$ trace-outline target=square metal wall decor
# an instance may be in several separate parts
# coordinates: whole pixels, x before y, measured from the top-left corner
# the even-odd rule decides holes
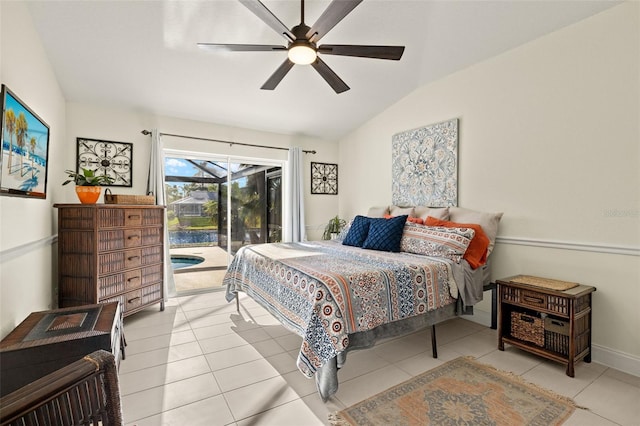
[[[450,120],[395,134],[392,139],[392,204],[399,206],[415,206],[420,205],[434,207],[457,206],[457,159],[458,137],[458,119]]]
[[[333,164],[325,163],[311,162],[311,194],[325,194],[338,195],[338,164]]]
[[[103,175],[113,178],[113,183],[107,186],[132,187],[132,159],[133,144],[129,143],[83,138],[77,138],[77,171],[80,172],[80,169],[89,169],[94,171],[96,175]]]

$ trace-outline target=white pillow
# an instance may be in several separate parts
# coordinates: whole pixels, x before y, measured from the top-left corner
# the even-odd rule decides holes
[[[388,214],[389,214],[389,207],[387,206],[381,206],[379,207],[370,207],[367,214],[368,217],[381,218]]]
[[[414,206],[404,207],[395,206],[391,205],[389,209],[390,210],[389,214],[394,217],[399,216],[405,215],[410,216],[414,216]]]
[[[498,229],[498,225],[503,215],[503,212],[495,213],[489,213],[481,212],[459,207],[449,207],[449,220],[458,223],[475,223],[480,225],[490,241],[487,253],[487,256],[490,255],[493,249]]]
[[[423,219],[423,222],[429,216],[439,219],[444,220],[449,220],[449,207],[439,208],[424,206],[415,206],[414,209],[414,216]]]

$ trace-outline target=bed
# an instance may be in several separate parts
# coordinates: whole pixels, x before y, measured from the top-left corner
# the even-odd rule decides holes
[[[320,396],[325,401],[338,390],[337,370],[345,364],[349,351],[373,346],[379,339],[409,333],[471,311],[474,304],[482,299],[483,285],[489,282],[490,269],[487,264],[474,268],[462,257],[474,234],[472,229],[457,230],[456,242],[451,242],[450,230],[407,222],[408,215],[387,218],[363,218],[369,225],[363,238],[367,240],[374,232],[374,224],[386,227],[396,221],[394,235],[383,235],[381,245],[397,238],[397,251],[373,248],[361,239],[351,246],[348,241],[358,226],[358,215],[350,224],[349,228],[340,238],[330,241],[264,244],[244,246],[237,252],[224,278],[228,301],[238,300],[237,293],[242,291],[266,309],[288,329],[301,336],[302,342],[296,365],[307,378],[315,377]],[[424,232],[439,233],[436,238],[441,244],[431,245],[424,252]],[[411,245],[411,231],[419,232],[418,245]],[[435,356],[435,333],[431,329]]]

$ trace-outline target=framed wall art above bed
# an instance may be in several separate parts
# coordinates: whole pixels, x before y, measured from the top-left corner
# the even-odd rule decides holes
[[[458,140],[458,119],[450,120],[395,134],[392,139],[392,204],[399,206],[423,205],[434,207],[442,207],[457,206],[457,162]]]

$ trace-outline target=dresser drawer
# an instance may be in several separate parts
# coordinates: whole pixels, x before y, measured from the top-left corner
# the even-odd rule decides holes
[[[125,293],[124,296],[124,312],[135,309],[141,306],[142,302],[142,293],[141,288],[133,291]]]
[[[138,247],[142,245],[143,239],[143,229],[137,228],[130,229],[125,229],[123,232],[124,247],[127,248]]]
[[[142,225],[142,209],[125,209],[124,214],[124,226],[129,227]]]
[[[124,273],[124,287],[126,291],[133,290],[141,286],[142,282],[143,273],[141,269],[137,269],[129,271]]]
[[[139,249],[134,249],[132,250],[126,250],[124,253],[124,264],[126,269],[141,267],[142,263],[142,251]]]
[[[546,311],[564,315],[569,315],[569,299],[564,297],[544,293],[518,287],[502,286],[500,292],[502,302],[515,303],[528,308]]]

